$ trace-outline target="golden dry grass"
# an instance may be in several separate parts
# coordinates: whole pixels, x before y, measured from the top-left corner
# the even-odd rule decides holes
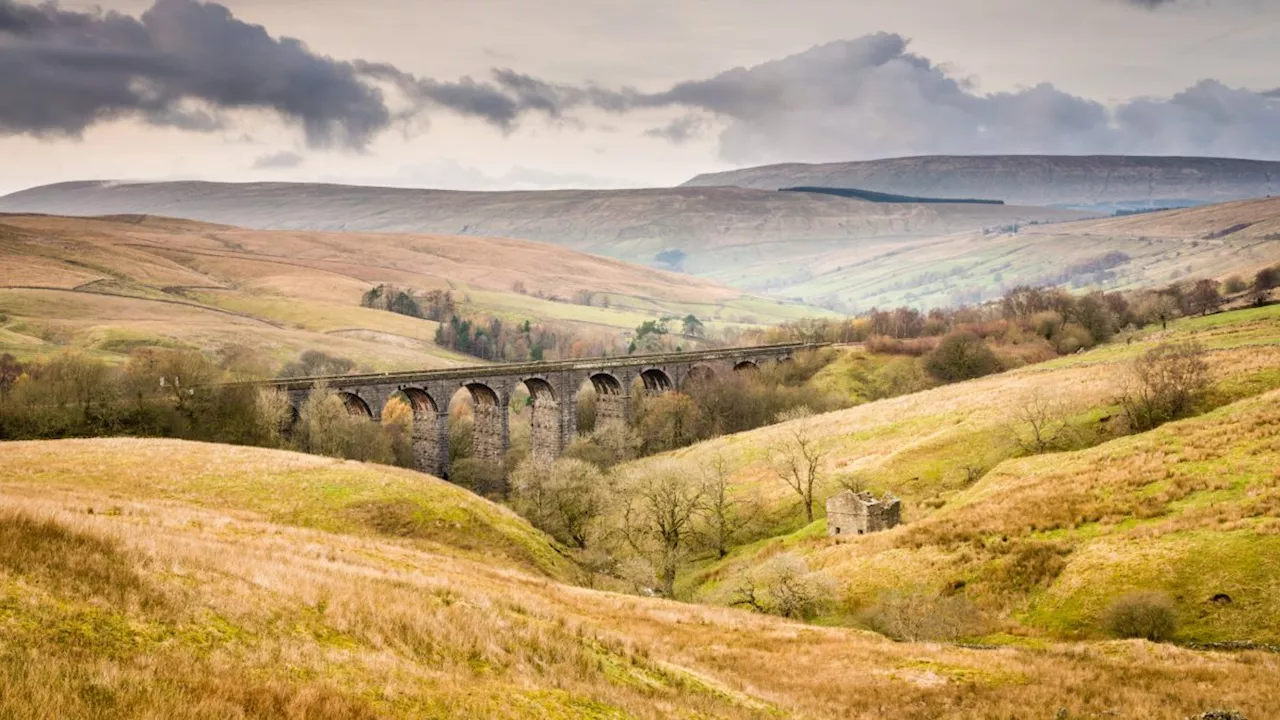
[[[211,349],[236,342],[256,347],[282,363],[308,348],[337,352],[375,369],[429,368],[476,362],[434,345],[436,323],[359,307],[361,294],[380,283],[391,283],[421,291],[446,288],[469,310],[515,320],[553,321],[580,331],[620,333],[658,315],[695,313],[711,326],[752,322],[773,322],[814,314],[813,308],[765,301],[713,283],[527,241],[433,235],[257,231],[152,217],[82,219],[41,216],[0,217],[0,308],[1,350],[29,357],[70,343],[112,357],[144,344],[179,344]],[[592,293],[593,307],[569,302],[582,292]],[[536,292],[560,298],[559,302],[534,297]],[[529,294],[512,291],[519,282]]]
[[[765,511],[758,531],[774,537],[738,547],[726,560],[697,562],[682,584],[686,594],[719,602],[746,569],[781,551],[794,552],[836,579],[841,589],[835,622],[850,622],[891,592],[961,593],[987,615],[987,631],[1097,637],[1102,631],[1099,620],[1108,603],[1129,590],[1157,588],[1173,595],[1184,618],[1178,640],[1278,642],[1280,630],[1272,609],[1280,602],[1280,565],[1267,559],[1280,553],[1280,391],[1280,306],[1185,320],[1134,341],[991,377],[717,439],[672,454],[696,467],[720,455],[729,463],[738,493],[763,499]],[[1207,346],[1219,410],[1141,435],[1107,441],[1117,411],[1112,403],[1127,382],[1129,361],[1158,342],[1191,338]],[[840,489],[840,480],[903,497],[906,525],[888,533],[850,539],[826,538],[824,520],[804,528],[797,497],[774,476],[766,450],[798,428],[810,434],[824,451],[822,500]],[[1019,409],[1039,398],[1081,430],[1091,449],[1023,458],[1013,438]],[[1220,592],[1234,599],[1228,606],[1210,600]]]
[[[473,717],[478,718],[880,718],[1051,717],[1063,707],[1070,717],[1178,718],[1223,705],[1262,718],[1280,702],[1274,682],[1280,659],[1263,653],[1212,654],[1133,641],[982,650],[927,644],[897,644],[859,631],[813,627],[732,610],[610,594],[565,585],[457,552],[364,533],[333,532],[271,522],[247,496],[290,502],[270,476],[242,494],[199,490],[217,478],[218,468],[175,462],[166,480],[116,484],[111,466],[153,451],[150,441],[55,441],[20,445],[24,456],[6,469],[62,456],[63,463],[37,476],[0,472],[0,638],[0,716],[19,719],[104,717],[257,718]],[[165,454],[176,459],[203,449],[164,443]],[[303,461],[286,454],[269,465],[291,466]],[[106,476],[75,469],[101,464]],[[233,457],[227,471],[235,474],[244,461]],[[232,484],[253,486],[253,477],[241,477]]]

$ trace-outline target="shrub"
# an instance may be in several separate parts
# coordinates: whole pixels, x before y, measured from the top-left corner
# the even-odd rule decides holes
[[[1132,377],[1131,386],[1119,400],[1131,431],[1145,431],[1189,414],[1210,385],[1209,370],[1203,347],[1193,341],[1178,343],[1163,343],[1149,350],[1135,361],[1131,371]]]
[[[1226,279],[1223,285],[1223,291],[1229,295],[1233,295],[1241,293],[1249,288],[1249,284],[1242,278],[1238,275],[1234,275]]]
[[[1124,595],[1109,606],[1103,617],[1105,627],[1112,635],[1122,638],[1139,638],[1157,642],[1165,641],[1174,635],[1178,625],[1176,608],[1172,599],[1164,593],[1156,591],[1141,591]]]
[[[328,376],[347,375],[355,369],[356,363],[350,359],[329,355],[323,352],[315,350],[307,350],[302,353],[297,361],[286,364],[279,373],[279,377],[286,378]]]
[[[562,458],[553,462],[534,460],[523,463],[513,474],[511,480],[513,506],[534,525],[566,544],[584,549],[594,536],[596,522],[606,507],[605,481],[598,467],[585,461],[569,458]]]
[[[928,389],[934,383],[918,361],[912,358],[895,358],[872,373],[867,386],[867,397],[873,400],[900,396]]]
[[[490,498],[503,498],[508,494],[509,486],[503,464],[489,460],[469,457],[464,457],[451,464],[449,481],[466,488],[479,495]]]
[[[828,609],[836,595],[836,582],[827,574],[810,570],[802,557],[791,553],[784,553],[770,559],[761,565],[748,571],[739,581],[733,591],[730,604],[748,607],[758,612],[798,619],[808,619]]]
[[[961,595],[945,597],[917,590],[908,592],[891,592],[882,596],[879,601],[862,615],[863,622],[871,629],[895,640],[908,642],[952,640],[979,632],[982,626],[981,616],[969,601]]]
[[[924,357],[925,369],[936,378],[945,382],[955,382],[989,375],[999,370],[999,362],[995,355],[977,335],[970,332],[961,331],[948,334],[934,351]]]

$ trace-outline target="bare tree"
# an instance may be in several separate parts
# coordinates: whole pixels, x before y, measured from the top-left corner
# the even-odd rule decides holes
[[[825,454],[818,442],[810,433],[809,423],[805,419],[809,414],[806,407],[780,415],[779,420],[786,423],[781,429],[785,438],[770,449],[769,454],[776,476],[800,496],[809,523],[814,522],[814,498],[819,479],[819,467]]]
[[[718,453],[713,459],[702,466],[702,476],[705,494],[706,531],[711,545],[721,559],[727,555],[730,547],[740,532],[753,518],[757,506],[736,496],[731,491],[731,478],[729,464],[723,454]]]
[[[662,595],[672,598],[677,571],[684,559],[696,532],[695,523],[704,507],[705,489],[684,466],[669,462],[636,470],[621,485],[623,522],[622,531],[626,541],[637,554],[647,559],[655,569]]]
[[[531,460],[522,464],[512,476],[513,502],[516,508],[536,526],[565,543],[580,548],[586,548],[595,533],[596,522],[606,508],[605,483],[599,468],[587,462],[571,458],[562,458],[553,462]]]
[[[1168,321],[1175,319],[1179,316],[1179,306],[1177,300],[1170,295],[1162,292],[1147,292],[1140,297],[1136,304],[1136,313],[1147,323],[1160,322],[1163,330],[1167,330]]]
[[[1208,279],[1203,279],[1195,283],[1187,298],[1189,308],[1194,313],[1205,315],[1220,309],[1223,303],[1223,299],[1220,293],[1216,282]]]
[[[1048,400],[1038,391],[1017,410],[1016,423],[1010,432],[1017,446],[1025,454],[1042,454],[1068,445],[1072,439],[1072,429],[1066,421],[1067,412],[1062,403]]]

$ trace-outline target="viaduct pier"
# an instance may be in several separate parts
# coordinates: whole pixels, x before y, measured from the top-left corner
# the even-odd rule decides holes
[[[378,421],[386,404],[397,394],[406,398],[414,413],[412,438],[416,468],[439,477],[449,476],[448,435],[449,404],[459,389],[466,389],[475,407],[475,453],[477,458],[501,462],[509,447],[508,406],[512,392],[523,383],[532,399],[532,450],[535,457],[553,459],[559,456],[577,433],[577,395],[589,380],[597,395],[597,422],[626,421],[630,418],[632,385],[642,382],[645,393],[654,394],[683,389],[688,383],[726,373],[752,371],[765,364],[790,360],[798,352],[822,346],[813,344],[795,343],[691,352],[625,356],[536,363],[498,364],[433,370],[287,379],[257,383],[253,386],[274,388],[286,393],[296,411],[315,387],[323,385],[340,396],[350,412]]]

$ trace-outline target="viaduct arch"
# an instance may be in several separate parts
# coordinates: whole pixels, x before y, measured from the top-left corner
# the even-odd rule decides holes
[[[416,468],[440,477],[449,477],[448,428],[449,405],[456,392],[465,388],[475,406],[476,457],[492,461],[503,461],[509,448],[508,406],[513,392],[522,384],[529,392],[532,403],[532,440],[534,457],[557,459],[576,434],[576,406],[580,388],[588,381],[597,393],[597,418],[601,421],[627,422],[631,412],[631,386],[642,382],[645,393],[656,394],[678,390],[724,373],[757,371],[762,364],[789,360],[798,352],[823,346],[814,344],[793,343],[697,352],[519,364],[493,365],[423,371],[292,379],[249,384],[258,387],[272,387],[287,393],[294,408],[299,408],[312,389],[322,382],[339,394],[350,413],[380,421],[383,408],[395,396],[404,396],[413,412],[412,444]]]

